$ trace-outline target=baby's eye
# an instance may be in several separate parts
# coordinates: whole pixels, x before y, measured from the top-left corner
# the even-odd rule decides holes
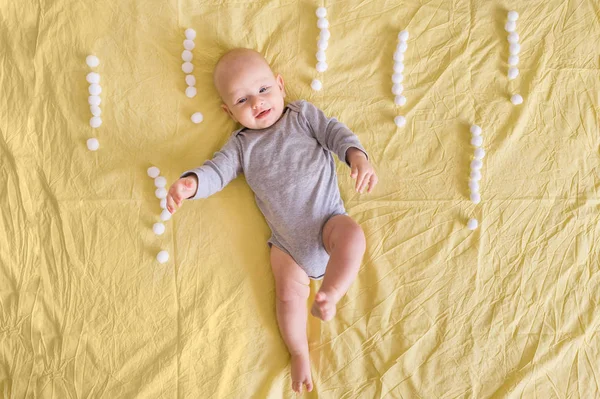
[[[259,93],[263,93],[270,87],[262,87],[259,91]]]
[[[238,100],[236,104],[240,104],[245,102],[246,100],[246,98],[242,98]]]

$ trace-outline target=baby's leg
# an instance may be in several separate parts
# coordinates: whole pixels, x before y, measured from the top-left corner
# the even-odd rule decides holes
[[[275,246],[271,246],[271,264],[276,283],[276,310],[279,327],[282,336],[291,356],[291,373],[293,390],[302,393],[302,384],[306,385],[307,391],[311,392],[313,387],[310,368],[307,334],[307,300],[310,290],[308,276],[293,259],[292,257]]]
[[[327,321],[333,318],[336,312],[336,304],[345,294],[357,275],[366,247],[365,237],[361,227],[347,215],[337,215],[328,220],[323,229],[323,243],[330,256],[321,287],[315,297],[311,312],[315,316]]]

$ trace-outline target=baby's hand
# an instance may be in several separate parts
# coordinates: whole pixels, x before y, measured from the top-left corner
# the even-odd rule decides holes
[[[368,186],[368,193],[370,193],[377,183],[378,179],[374,169],[363,152],[355,148],[349,148],[347,157],[351,166],[351,177],[356,180],[356,184],[355,188],[357,192],[363,193],[364,189]]]
[[[167,209],[172,215],[182,204],[183,200],[195,195],[198,185],[197,176],[194,174],[181,178],[172,184],[167,195]]]

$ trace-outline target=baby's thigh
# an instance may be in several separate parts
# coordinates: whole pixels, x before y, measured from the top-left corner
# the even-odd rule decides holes
[[[294,260],[290,255],[273,245],[271,248],[271,265],[276,284],[276,296],[282,301],[291,301],[301,299],[306,300],[310,292],[310,282],[307,274]]]

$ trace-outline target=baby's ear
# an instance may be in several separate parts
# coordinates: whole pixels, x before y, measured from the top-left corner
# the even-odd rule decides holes
[[[286,96],[284,82],[283,78],[279,73],[276,78],[278,86],[282,93],[284,98]]]
[[[226,112],[234,121],[238,122],[237,121],[230,110],[229,109],[226,104],[221,104],[221,107],[225,113]]]

